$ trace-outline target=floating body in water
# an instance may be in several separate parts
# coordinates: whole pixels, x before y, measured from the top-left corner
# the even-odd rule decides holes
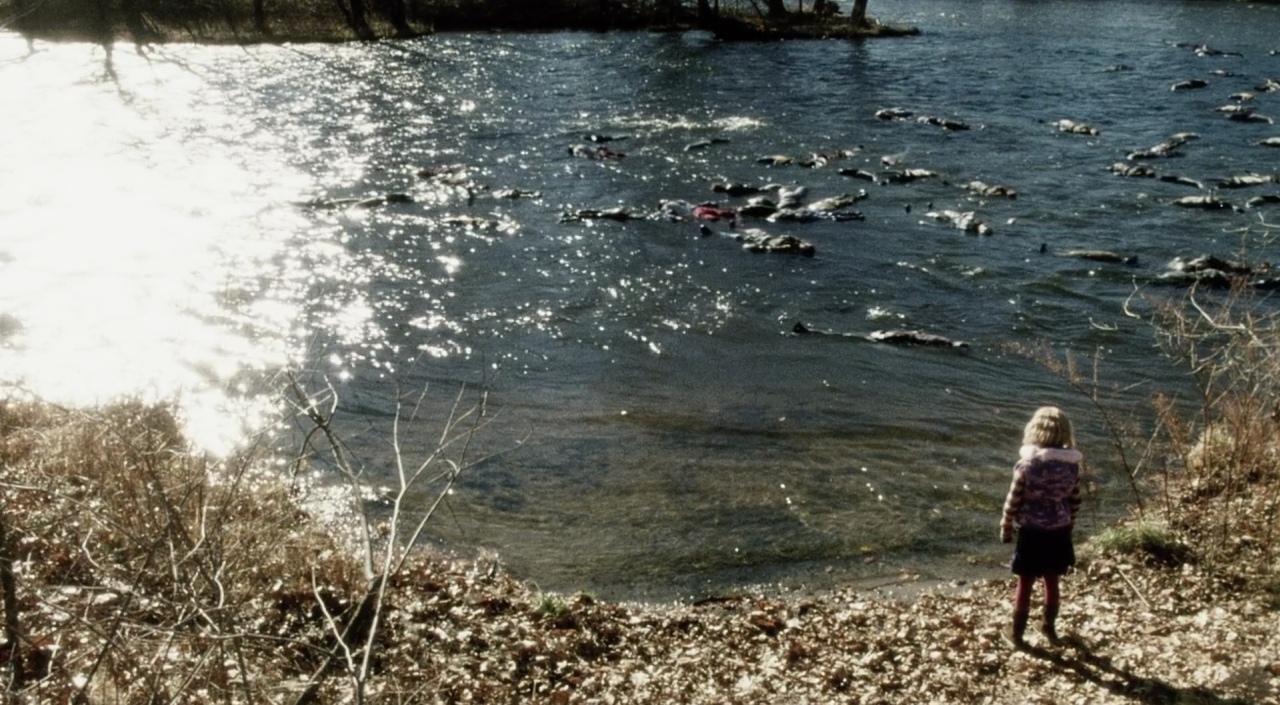
[[[829,164],[830,159],[826,154],[818,153],[813,153],[807,158],[797,161],[797,165],[806,168],[823,168]]]
[[[909,169],[886,171],[883,175],[881,180],[885,183],[901,184],[910,183],[919,180],[935,178],[940,175],[936,172],[924,169],[914,168]]]
[[[843,176],[859,179],[875,183],[878,181],[878,177],[873,173],[862,169],[846,168],[844,169],[840,169],[838,173]]]
[[[761,196],[750,198],[745,206],[738,209],[738,213],[743,216],[766,218],[778,211],[778,204],[771,199]]]
[[[540,198],[542,194],[540,191],[515,188],[510,188],[506,189],[500,189],[491,193],[492,197],[496,199],[514,200],[519,199],[533,199]]]
[[[718,182],[712,184],[712,191],[718,193],[723,193],[732,197],[737,197],[758,194],[770,189],[765,186],[728,182]]]
[[[778,207],[781,209],[791,209],[798,208],[808,194],[808,189],[803,186],[796,186],[792,187],[780,186],[778,189]]]
[[[1145,149],[1133,151],[1126,155],[1128,160],[1139,160],[1176,157],[1181,155],[1180,148],[1192,141],[1199,139],[1199,134],[1188,132],[1180,132],[1157,144]]]
[[[1082,122],[1078,122],[1070,119],[1061,119],[1051,124],[1060,132],[1072,134],[1081,134],[1095,136],[1100,134],[1100,130],[1092,126]]]
[[[1276,176],[1254,173],[1235,175],[1219,181],[1216,185],[1220,188],[1243,188],[1264,185],[1276,182]]]
[[[881,120],[901,120],[910,119],[914,114],[912,111],[901,108],[894,107],[881,109],[875,112],[875,117]]]
[[[737,216],[737,212],[734,208],[723,207],[713,203],[704,203],[693,207],[691,215],[696,219],[710,221],[730,220],[731,221],[736,220]]]
[[[971,129],[970,125],[961,121],[954,120],[933,116],[920,116],[916,118],[917,123],[933,125],[940,127],[947,131],[966,131]]]
[[[1158,176],[1159,181],[1181,185],[1199,189],[1205,188],[1202,182],[1182,175],[1174,174],[1163,174]]]
[[[624,153],[618,152],[604,146],[592,147],[581,145],[574,145],[567,150],[570,155],[575,157],[601,161],[606,160],[620,160],[626,156]]]
[[[951,224],[956,228],[965,232],[984,236],[994,234],[992,228],[978,218],[974,211],[966,211],[944,210],[925,212],[925,216],[941,222]]]
[[[1235,207],[1229,202],[1220,199],[1215,196],[1209,195],[1202,196],[1188,196],[1176,199],[1170,203],[1175,206],[1186,208],[1196,208],[1204,210],[1235,210]]]
[[[1111,172],[1120,176],[1135,178],[1156,178],[1157,172],[1149,166],[1142,164],[1131,164],[1124,162],[1115,162],[1108,168]]]
[[[743,243],[743,248],[754,253],[789,254],[811,257],[815,255],[816,249],[813,244],[790,235],[771,235],[761,230],[755,229],[747,229],[736,234],[736,239]]]
[[[295,204],[303,207],[322,210],[328,210],[348,208],[372,208],[392,204],[406,204],[414,202],[413,196],[406,193],[389,193],[379,196],[356,198],[322,199],[313,199]]]
[[[730,140],[723,138],[710,138],[712,139],[691,143],[684,147],[684,151],[689,152],[704,150],[712,146],[717,145],[728,144]]]
[[[1267,116],[1259,114],[1253,109],[1243,111],[1230,113],[1226,116],[1228,120],[1247,123],[1259,123],[1274,124],[1274,120]]]
[[[865,219],[860,211],[850,210],[822,211],[805,207],[807,208],[779,209],[767,217],[768,222],[789,222],[806,223],[822,221],[844,222]]]
[[[979,180],[975,180],[964,184],[963,188],[984,197],[1000,197],[1012,199],[1017,199],[1017,191],[1010,187],[1002,185],[992,185]]]
[[[563,214],[561,218],[562,223],[578,222],[592,220],[608,220],[620,222],[625,222],[633,220],[641,220],[649,218],[649,214],[624,207],[612,207],[604,209],[581,209]]]

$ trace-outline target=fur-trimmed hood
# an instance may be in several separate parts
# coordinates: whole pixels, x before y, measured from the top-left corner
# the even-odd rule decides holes
[[[1067,463],[1078,464],[1083,457],[1081,452],[1073,448],[1064,449],[1060,448],[1047,448],[1034,445],[1023,445],[1020,449],[1020,459],[1028,461],[1033,460],[1063,462]]]

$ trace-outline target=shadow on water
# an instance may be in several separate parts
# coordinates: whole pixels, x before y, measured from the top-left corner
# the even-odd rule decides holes
[[[1205,687],[1181,688],[1160,679],[1141,675],[1116,665],[1110,657],[1097,651],[1096,647],[1077,637],[1064,637],[1063,644],[1070,648],[1069,652],[1053,651],[1039,647],[1030,647],[1027,652],[1034,657],[1054,664],[1074,679],[1090,683],[1105,689],[1109,692],[1148,705],[1248,705],[1252,701],[1239,698],[1224,697]]]

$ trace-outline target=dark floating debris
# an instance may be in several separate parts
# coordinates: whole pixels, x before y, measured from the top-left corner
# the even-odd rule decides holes
[[[1208,81],[1201,79],[1189,79],[1172,84],[1170,88],[1171,91],[1177,91],[1196,90],[1205,88],[1209,85]]]
[[[1106,263],[1122,264],[1128,266],[1137,266],[1139,257],[1131,255],[1125,255],[1111,251],[1104,250],[1100,250],[1078,249],[1080,250],[1069,250],[1059,253],[1059,256],[1081,259]]]
[[[1250,198],[1246,203],[1246,208],[1256,208],[1267,205],[1273,205],[1280,204],[1280,194],[1267,194]]]
[[[895,330],[880,330],[874,331],[867,336],[870,341],[881,343],[899,345],[913,345],[955,348],[968,348],[967,343],[942,336],[917,330],[893,329]]]
[[[797,321],[790,331],[797,336],[813,336],[830,337],[895,345],[913,345],[933,347],[960,348],[969,348],[968,343],[919,330],[907,329],[877,330],[865,335],[815,328]]]

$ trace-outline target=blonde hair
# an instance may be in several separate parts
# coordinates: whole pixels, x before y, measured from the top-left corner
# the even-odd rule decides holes
[[[1024,429],[1023,444],[1051,448],[1072,448],[1076,446],[1071,423],[1066,414],[1060,408],[1053,406],[1045,406],[1038,408]]]

